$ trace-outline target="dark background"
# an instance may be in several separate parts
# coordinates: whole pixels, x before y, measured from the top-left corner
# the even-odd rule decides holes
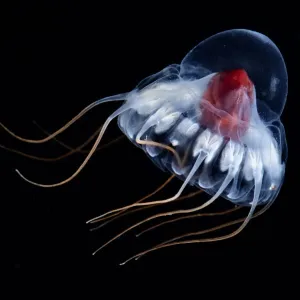
[[[153,269],[160,273],[175,268],[183,267],[190,271],[196,271],[203,267],[226,262],[237,263],[247,268],[252,260],[261,267],[268,261],[286,264],[295,264],[297,224],[296,207],[298,200],[297,176],[298,166],[297,154],[298,124],[297,120],[300,36],[296,29],[283,30],[276,16],[269,16],[268,20],[253,18],[211,18],[207,15],[183,13],[179,7],[176,12],[162,12],[159,7],[121,7],[117,4],[113,7],[68,3],[58,4],[28,2],[10,9],[5,13],[2,40],[1,72],[3,76],[1,82],[1,121],[17,134],[29,138],[41,138],[44,134],[32,123],[33,119],[45,129],[52,132],[64,124],[88,104],[102,97],[128,91],[134,88],[139,81],[173,63],[179,63],[188,51],[202,40],[220,31],[235,28],[245,28],[258,31],[270,37],[280,48],[286,61],[289,75],[289,96],[282,118],[286,130],[289,152],[285,181],[277,200],[267,213],[251,222],[241,234],[233,239],[219,243],[178,246],[158,251],[122,267],[117,265],[130,256],[163,240],[184,232],[212,226],[231,218],[192,220],[166,226],[140,238],[135,238],[136,230],[125,235],[94,256],[91,253],[111,237],[151,212],[134,215],[123,218],[97,231],[90,232],[86,220],[106,211],[132,202],[152,191],[169,176],[153,165],[144,153],[125,139],[111,147],[96,153],[80,174],[71,182],[63,186],[51,189],[44,189],[25,183],[14,171],[15,167],[32,180],[44,183],[53,183],[68,177],[77,168],[85,157],[79,153],[55,163],[40,162],[1,150],[1,201],[5,232],[2,242],[8,254],[11,269],[17,274],[65,274],[84,274],[88,277],[100,278],[104,274],[114,274],[125,271],[146,272]],[[79,145],[92,134],[120,104],[108,103],[94,109],[59,137],[63,141],[73,146]],[[1,129],[1,144],[38,156],[53,157],[64,153],[65,149],[53,141],[38,145],[23,143],[14,139]],[[155,199],[171,196],[176,192],[180,182],[176,180]],[[121,134],[114,121],[104,138],[103,144]],[[221,200],[206,211],[215,211],[231,207],[225,200]],[[187,208],[203,201],[201,197],[181,204]],[[151,211],[156,212],[179,207],[170,205]]]

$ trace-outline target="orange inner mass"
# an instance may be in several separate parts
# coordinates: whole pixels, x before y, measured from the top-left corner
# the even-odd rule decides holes
[[[201,124],[207,127],[225,137],[235,140],[239,140],[248,128],[251,115],[251,106],[253,102],[253,93],[254,87],[245,70],[239,68],[238,70],[226,71],[216,74],[211,80],[206,91],[204,93],[200,106],[202,113]]]

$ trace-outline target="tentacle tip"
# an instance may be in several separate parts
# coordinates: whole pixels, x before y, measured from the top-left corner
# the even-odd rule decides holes
[[[17,169],[15,169],[15,172],[22,178],[24,178],[20,171]]]
[[[121,266],[123,266],[130,261],[134,259],[134,257],[132,257],[119,264]]]
[[[86,224],[91,224],[97,219],[94,218],[92,219],[90,219],[86,221]]]

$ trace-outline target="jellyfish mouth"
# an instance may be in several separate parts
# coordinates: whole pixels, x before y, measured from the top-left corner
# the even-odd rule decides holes
[[[201,120],[201,124],[218,133],[223,137],[227,137],[233,140],[239,140],[244,135],[248,128],[251,117],[252,104],[254,103],[254,86],[252,82],[249,78],[245,70],[241,69],[219,72],[211,79],[200,103],[200,107],[202,112]]]

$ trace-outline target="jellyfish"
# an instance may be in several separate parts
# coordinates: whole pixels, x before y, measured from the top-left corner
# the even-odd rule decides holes
[[[201,205],[188,209],[179,209],[153,215],[137,223],[118,234],[94,252],[94,254],[127,232],[154,219],[161,220],[158,224],[143,231],[142,233],[172,222],[194,217],[226,214],[242,207],[250,207],[246,217],[242,218],[200,231],[186,233],[163,242],[128,259],[137,259],[152,251],[177,245],[220,241],[234,237],[242,231],[251,219],[265,212],[275,201],[283,183],[287,158],[287,145],[284,128],[280,118],[286,102],[288,86],[288,77],[284,60],[277,46],[266,36],[260,33],[244,29],[233,29],[218,33],[202,41],[185,56],[180,64],[173,64],[144,79],[130,92],[107,97],[92,103],[60,129],[40,140],[25,139],[15,134],[2,124],[2,128],[19,140],[30,143],[44,143],[54,138],[70,126],[87,112],[102,103],[113,101],[123,102],[119,108],[112,113],[96,133],[97,137],[91,149],[79,167],[68,179],[52,184],[43,184],[32,181],[16,170],[23,179],[32,184],[41,187],[56,187],[67,183],[80,173],[96,150],[109,124],[116,118],[121,131],[133,144],[143,150],[148,157],[160,170],[170,173],[169,179],[154,192],[132,204],[111,210],[86,222],[92,224],[102,222],[100,226],[129,213],[195,196],[203,191],[211,197]],[[175,176],[182,182],[176,194],[166,199],[151,201],[145,201],[166,186]],[[219,197],[231,202],[235,207],[223,212],[208,213],[201,211],[215,202]],[[200,236],[235,224],[241,225],[231,233],[215,237],[204,238]],[[197,192],[184,196],[182,195],[187,185],[197,187]],[[80,151],[91,139],[84,144],[70,152]],[[167,216],[173,218],[164,221]],[[263,207],[256,213],[258,207]]]

